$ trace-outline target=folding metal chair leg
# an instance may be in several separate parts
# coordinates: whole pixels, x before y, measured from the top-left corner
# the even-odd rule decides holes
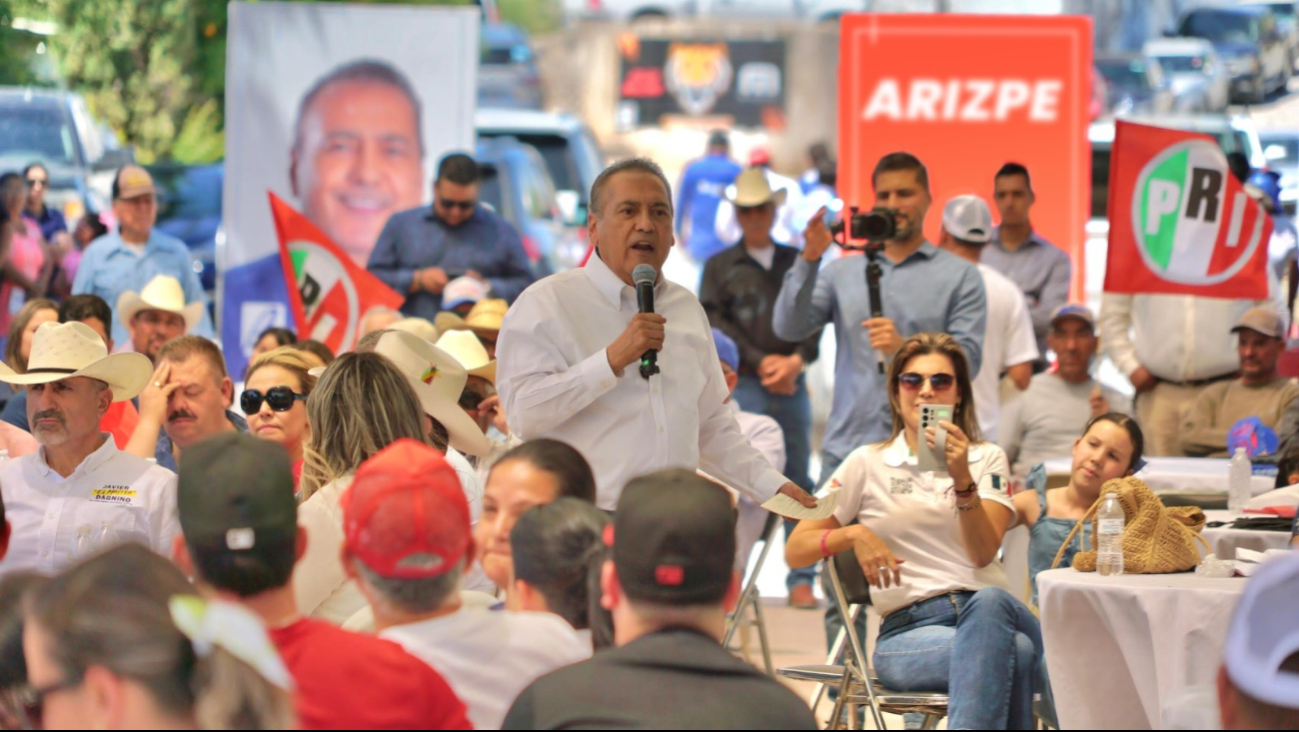
[[[755,598],[752,606],[758,633],[758,638],[761,649],[765,671],[770,676],[775,676],[775,673],[765,621],[761,607],[761,602]]]
[[[844,630],[841,628],[834,642],[831,647],[826,660],[826,665],[830,665],[838,663],[839,654],[841,653],[846,636]],[[819,682],[816,686],[816,690],[810,702],[810,708],[814,710],[818,707],[827,689],[827,684]]]
[[[943,717],[941,715],[925,713],[921,729],[924,730],[933,730],[937,729],[939,723]]]
[[[838,724],[844,709],[849,693],[852,670],[845,664],[843,675],[840,684],[840,692],[833,705],[827,728],[832,729]]]
[[[885,729],[884,721],[875,696],[874,689],[869,676],[870,662],[864,655],[864,646],[857,634],[856,621],[859,614],[866,611],[864,607],[857,605],[849,607],[844,599],[844,590],[837,572],[832,562],[827,559],[825,570],[829,575],[835,595],[835,600],[844,619],[844,630],[847,635],[848,647],[852,653],[845,653],[844,665],[846,669],[856,664],[877,729]]]
[[[757,562],[748,577],[732,615],[728,618],[726,630],[722,643],[723,647],[729,648],[733,636],[739,624],[743,622],[744,613],[750,604],[759,602],[756,593],[757,580],[772,545],[775,528],[781,524],[775,514],[771,514],[767,520],[761,540],[762,545]],[[764,642],[764,654],[766,650]],[[770,673],[770,663],[768,667]]]

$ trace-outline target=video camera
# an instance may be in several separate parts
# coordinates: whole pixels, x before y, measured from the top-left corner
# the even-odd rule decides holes
[[[876,206],[863,214],[857,206],[851,206],[847,226],[843,220],[827,223],[833,238],[842,248],[862,251],[871,250],[878,251],[883,248],[885,242],[892,240],[897,232],[893,210],[882,206]],[[851,241],[866,241],[864,245],[855,244]]]

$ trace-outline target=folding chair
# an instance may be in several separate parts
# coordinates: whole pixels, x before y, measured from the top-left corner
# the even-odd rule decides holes
[[[775,533],[783,525],[779,516],[773,513],[768,515],[760,541],[761,547],[757,560],[747,578],[734,610],[728,618],[722,647],[729,648],[735,632],[743,625],[756,626],[765,669],[768,675],[775,675],[766,628],[761,606],[761,599],[756,586],[758,578],[772,545]],[[746,610],[752,610],[752,619],[746,618]]]
[[[869,649],[857,632],[856,619],[869,605],[869,586],[852,549],[825,560],[825,570],[834,590],[834,599],[843,618],[843,626],[823,665],[798,666],[779,669],[778,674],[787,678],[816,683],[817,687],[811,705],[815,711],[828,686],[838,688],[838,695],[830,717],[830,727],[840,718],[846,707],[849,727],[854,727],[860,718],[859,707],[865,705],[870,711],[877,730],[887,729],[883,717],[884,711],[893,714],[918,713],[925,715],[924,729],[933,729],[947,713],[948,697],[944,692],[895,692],[882,686],[870,666]],[[842,652],[842,664],[837,660]]]

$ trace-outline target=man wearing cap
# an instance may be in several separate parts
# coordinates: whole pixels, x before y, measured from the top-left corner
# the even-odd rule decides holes
[[[450,281],[460,276],[471,276],[486,284],[496,297],[512,300],[533,281],[531,266],[519,235],[512,225],[498,214],[479,204],[480,171],[477,163],[467,154],[453,153],[441,158],[433,188],[434,200],[432,207],[420,207],[394,214],[384,227],[369,257],[367,269],[395,290],[408,296],[400,309],[404,313],[432,321],[443,308],[443,291]]]
[[[739,364],[734,369],[739,379],[732,396],[742,409],[774,418],[783,432],[786,463],[780,470],[810,494],[815,486],[808,472],[811,453],[811,406],[804,371],[818,357],[821,328],[800,342],[790,342],[776,336],[773,327],[773,311],[784,277],[800,256],[796,248],[775,243],[772,227],[777,206],[785,199],[786,191],[773,191],[760,168],[748,168],[737,177],[730,200],[734,205],[744,232],[735,245],[712,257],[704,266],[699,298],[715,331],[723,331],[738,348]],[[815,579],[815,567],[791,571],[787,579],[793,605],[801,607],[815,606],[811,586]]]
[[[1046,344],[1056,355],[1056,369],[1033,376],[1027,389],[1005,406],[995,435],[997,443],[1005,450],[1014,475],[1024,477],[1037,464],[1047,459],[1071,455],[1072,448],[1090,419],[1109,412],[1131,413],[1131,404],[1129,398],[1093,379],[1090,368],[1097,351],[1094,315],[1084,304],[1066,304],[1056,309],[1051,318]]]
[[[715,254],[723,250],[730,243],[718,237],[715,227],[717,212],[727,188],[741,172],[742,167],[730,157],[729,137],[723,130],[716,130],[709,135],[705,156],[685,167],[679,189],[679,197],[676,203],[676,235],[684,243],[687,253],[698,263],[702,264]]]
[[[488,297],[489,289],[487,284],[481,280],[471,276],[465,275],[450,281],[443,290],[442,297],[442,310],[456,313],[462,316],[467,315],[476,303]]]
[[[790,341],[809,337],[828,322],[834,323],[837,346],[833,401],[824,442],[820,483],[824,483],[853,449],[889,438],[892,422],[885,373],[879,368],[899,350],[905,338],[924,332],[947,332],[960,344],[968,360],[971,374],[978,374],[988,305],[982,280],[976,268],[927,242],[922,226],[931,203],[927,170],[921,160],[906,152],[895,152],[880,158],[871,174],[876,204],[893,210],[897,233],[876,258],[882,270],[881,293],[883,317],[873,318],[866,278],[867,258],[849,255],[828,263],[821,262],[833,239],[820,214],[809,223],[801,256],[786,276],[774,310],[774,334]]]
[[[771,169],[770,151],[765,146],[752,149],[749,155],[749,170],[756,170],[761,172],[769,190],[780,192],[781,198],[775,205],[775,214],[769,232],[774,241],[800,249],[803,244],[802,232],[808,222],[808,215],[817,209],[806,209],[802,187],[794,179],[781,175]],[[715,224],[715,230],[721,243],[736,242],[745,234],[734,200],[738,183],[738,177],[736,182],[727,187],[723,201],[719,204]]]
[[[588,234],[596,252],[584,267],[548,277],[527,290],[507,313],[500,335],[497,385],[513,437],[523,441],[547,436],[573,445],[589,461],[596,479],[599,508],[613,510],[623,485],[633,477],[668,467],[699,468],[763,503],[779,493],[810,507],[816,499],[779,473],[746,441],[725,401],[728,397],[706,313],[693,294],[659,274],[673,244],[671,192],[662,170],[649,159],[633,158],[609,166],[593,183]],[[639,313],[632,272],[643,264],[653,276],[655,313]],[[640,367],[644,353],[658,350],[658,371]]]
[[[492,435],[493,424],[498,421],[503,423],[504,419],[500,411],[499,400],[495,387],[496,361],[489,356],[484,346],[472,332],[454,330],[443,333],[436,343],[436,347],[450,355],[468,372],[468,379],[459,400],[459,404],[469,417],[474,420],[492,444],[492,453],[502,446],[505,436],[504,430]]]
[[[1229,626],[1217,681],[1221,730],[1265,729],[1270,730],[1299,730],[1299,615],[1294,611],[1299,605],[1299,555],[1290,555],[1269,561],[1248,579]]]
[[[259,616],[295,681],[295,698],[300,724],[306,729],[465,729],[469,723],[463,705],[439,673],[392,642],[348,631],[326,622],[301,616],[290,580],[311,536],[297,526],[297,506],[290,460],[276,444],[231,432],[200,443],[183,455],[177,492],[181,531],[174,544],[175,561],[203,592],[242,605]]]
[[[1271,307],[1256,307],[1246,312],[1230,331],[1237,336],[1237,351],[1239,359],[1239,378],[1215,383],[1202,390],[1184,419],[1179,434],[1179,446],[1185,455],[1197,457],[1228,457],[1227,444],[1228,433],[1239,420],[1257,416],[1266,427],[1276,429],[1287,409],[1299,394],[1299,385],[1278,375],[1277,364],[1285,346],[1285,324],[1279,312]]]
[[[1001,408],[1000,383],[1004,373],[1020,391],[1027,388],[1039,353],[1024,295],[1015,284],[993,268],[980,262],[980,255],[991,239],[993,229],[991,211],[983,199],[972,194],[951,198],[943,209],[940,247],[977,267],[984,284],[987,300],[987,315],[983,343],[983,364],[972,384],[979,427],[983,434],[990,437],[996,435]]]
[[[612,554],[601,570],[602,604],[612,611],[616,648],[538,679],[516,698],[502,729],[660,728],[665,729],[817,729],[811,709],[792,691],[731,654],[720,644],[728,611],[738,599],[741,581],[732,567],[735,555],[734,514],[727,491],[686,470],[667,470],[632,480],[620,498],[616,517],[605,537]]]
[[[999,210],[1001,224],[993,230],[990,244],[982,250],[981,261],[1004,275],[1017,285],[1026,298],[1041,358],[1037,364],[1045,369],[1045,340],[1049,327],[1050,314],[1057,308],[1065,304],[1068,298],[1072,266],[1069,256],[1034,230],[1030,216],[1031,209],[1035,202],[1029,171],[1022,164],[1011,162],[1002,166],[994,176],[994,201]]]
[[[191,252],[180,240],[155,230],[157,214],[157,190],[149,173],[138,165],[128,165],[119,170],[112,184],[113,212],[119,222],[119,229],[97,239],[85,249],[72,286],[72,294],[95,294],[111,304],[118,303],[122,294],[128,291],[138,292],[158,274],[172,276],[182,285],[184,303],[207,302],[198,274],[193,271]],[[213,337],[212,323],[205,307],[193,331],[205,337]],[[113,322],[112,337],[118,343],[128,342],[128,332],[123,322]]]
[[[527,684],[544,673],[589,657],[591,649],[562,618],[546,613],[497,612],[463,606],[459,593],[461,577],[476,556],[467,504],[453,468],[433,448],[404,439],[394,443],[362,464],[342,502],[344,535],[343,564],[369,602],[379,636],[396,642],[441,673],[468,708],[468,716],[476,729],[499,729],[511,701]]]
[[[130,332],[130,344],[133,350],[146,356],[157,366],[158,353],[167,342],[193,330],[201,323],[206,307],[201,301],[186,303],[183,288],[177,279],[168,275],[158,274],[138,292],[126,291],[118,298],[116,310],[120,321]]]
[[[147,358],[138,354],[109,354],[102,338],[82,323],[43,324],[34,336],[28,371],[21,375],[0,364],[0,381],[27,386],[29,422],[40,449],[19,459],[0,462],[0,488],[12,528],[11,550],[0,571],[32,570],[54,575],[83,555],[123,541],[136,541],[166,555],[178,530],[174,473],[118,449],[109,435],[100,431],[99,424],[111,403],[133,398],[148,380],[151,369]]]

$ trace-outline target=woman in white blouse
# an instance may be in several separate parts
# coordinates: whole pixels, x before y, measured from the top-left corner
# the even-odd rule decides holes
[[[834,516],[826,519],[800,522],[787,543],[785,555],[790,567],[806,566],[852,548],[872,588],[872,603],[883,618],[872,662],[884,686],[897,691],[946,691],[950,697],[948,726],[952,729],[1031,729],[1036,662],[1042,647],[1038,622],[1024,605],[1006,591],[1006,577],[996,556],[1015,513],[1007,491],[1008,463],[1000,447],[980,441],[967,362],[959,345],[946,334],[920,334],[907,340],[894,358],[888,380],[894,432],[887,442],[862,447],[852,452],[827,483],[826,490],[842,490]],[[954,406],[953,421],[940,424],[947,432],[944,452],[949,472],[919,471],[915,454],[920,439],[936,450],[935,427],[919,430],[920,404]]]

